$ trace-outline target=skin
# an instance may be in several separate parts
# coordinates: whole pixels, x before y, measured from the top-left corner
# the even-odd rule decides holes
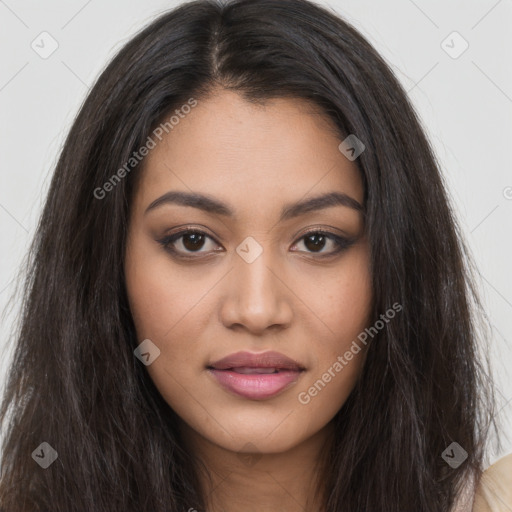
[[[160,355],[146,368],[160,393],[182,420],[182,432],[189,449],[205,462],[213,482],[201,476],[210,511],[296,511],[321,509],[313,498],[315,469],[322,447],[329,444],[333,418],[351,392],[364,362],[365,347],[305,406],[297,397],[315,383],[368,325],[372,298],[368,246],[362,213],[345,205],[331,206],[280,222],[278,217],[285,205],[333,191],[344,193],[362,204],[364,191],[358,168],[337,149],[341,141],[330,121],[309,103],[298,99],[274,99],[261,106],[249,103],[236,93],[217,89],[214,94],[200,101],[147,155],[131,209],[125,268],[127,292],[139,340],[150,339],[160,350]],[[259,401],[238,397],[223,389],[205,367],[210,363],[240,350],[258,353],[275,349],[306,367],[296,383],[275,397]],[[236,215],[232,218],[177,204],[163,204],[144,213],[153,201],[171,190],[203,193],[228,204]],[[175,249],[193,259],[177,259],[157,241],[168,235],[190,227],[204,231],[208,237],[195,249],[186,236],[174,242]],[[312,227],[357,240],[337,255],[334,241],[328,239],[316,249],[303,238]],[[249,264],[235,250],[248,237],[253,237],[264,252]]]

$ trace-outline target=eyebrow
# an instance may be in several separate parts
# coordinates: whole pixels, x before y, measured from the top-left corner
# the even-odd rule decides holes
[[[208,195],[179,191],[170,191],[153,201],[147,208],[144,214],[165,204],[175,204],[183,206],[193,207],[204,211],[208,213],[235,218],[235,212],[225,203]],[[281,211],[280,222],[294,218],[309,212],[336,206],[343,206],[348,207],[362,213],[364,212],[363,206],[356,200],[344,193],[336,192],[332,192],[313,197],[308,199],[285,205]]]

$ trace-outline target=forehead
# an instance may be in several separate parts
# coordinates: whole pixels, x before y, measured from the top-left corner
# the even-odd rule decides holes
[[[266,101],[263,105],[256,105],[245,100],[237,93],[222,90],[207,98],[197,100],[197,105],[186,114],[182,114],[169,132],[164,132],[161,141],[153,137],[157,144],[147,155],[137,193],[138,202],[147,206],[158,195],[171,190],[182,190],[207,193],[226,200],[236,209],[242,209],[249,204],[268,209],[270,204],[277,205],[309,195],[336,190],[347,194],[362,203],[364,191],[357,166],[346,158],[337,148],[341,140],[332,121],[314,105],[304,100],[279,98]]]

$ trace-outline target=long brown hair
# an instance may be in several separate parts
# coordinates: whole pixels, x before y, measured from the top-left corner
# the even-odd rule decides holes
[[[404,309],[370,344],[363,372],[351,395],[335,418],[336,435],[325,472],[325,511],[447,512],[464,482],[480,475],[486,435],[492,417],[491,398],[482,353],[478,351],[476,318],[481,308],[475,289],[472,267],[450,206],[436,158],[404,90],[382,58],[354,28],[338,16],[306,0],[196,0],[163,14],[126,44],[99,77],[75,119],[58,161],[29,255],[21,313],[15,337],[15,353],[0,411],[4,435],[0,487],[0,506],[9,511],[180,512],[204,507],[193,460],[182,448],[175,412],[167,405],[133,352],[138,343],[124,285],[123,264],[129,211],[135,179],[144,162],[127,172],[102,199],[96,193],[133,155],[164,117],[192,98],[204,102],[213,87],[225,87],[256,103],[275,97],[302,98],[315,102],[339,129],[340,140],[354,133],[367,147],[357,160],[365,188],[366,222],[370,243],[375,319],[398,301]],[[45,470],[35,463],[32,453],[44,441],[57,451],[59,457]],[[467,452],[467,459],[456,469],[447,464],[441,454],[454,441]]]

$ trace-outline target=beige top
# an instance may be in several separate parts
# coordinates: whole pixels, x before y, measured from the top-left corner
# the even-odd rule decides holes
[[[473,505],[472,512],[512,512],[512,453],[499,460],[487,469],[483,474],[476,491]]]

